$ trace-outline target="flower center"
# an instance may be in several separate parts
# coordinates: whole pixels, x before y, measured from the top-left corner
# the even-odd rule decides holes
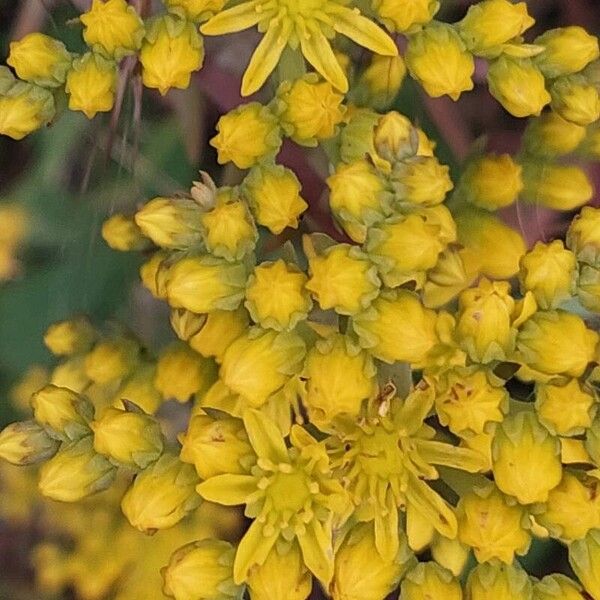
[[[315,13],[321,11],[330,0],[271,0],[266,3],[265,8],[271,8],[271,6],[287,16],[288,18],[295,19],[299,17],[306,19],[315,17]]]
[[[298,472],[285,473],[279,472],[273,476],[268,488],[267,493],[271,500],[274,509],[281,512],[288,511],[295,513],[301,511],[304,507],[311,494],[309,488],[307,478],[304,473]]]

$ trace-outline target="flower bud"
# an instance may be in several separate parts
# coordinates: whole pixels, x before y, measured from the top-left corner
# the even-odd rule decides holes
[[[125,56],[133,53],[140,48],[144,33],[144,24],[134,7],[129,5],[125,0],[93,0],[91,9],[80,16],[80,21],[84,26],[83,37],[85,42],[94,51],[119,60]]]
[[[379,18],[387,27],[391,32],[411,32],[430,22],[440,7],[440,2],[437,0],[375,0],[373,4]]]
[[[121,509],[131,525],[143,532],[150,533],[160,529],[166,529],[173,526],[188,514],[199,506],[201,500],[194,489],[199,480],[194,469],[191,465],[182,463],[176,456],[169,454],[163,454],[160,458],[138,474],[124,496],[121,503]]]
[[[0,432],[0,457],[12,464],[20,466],[34,464],[45,461],[55,455],[59,447],[59,442],[48,435],[43,427],[33,420],[11,423]]]
[[[545,428],[540,425],[535,415],[529,412],[520,412],[508,417],[497,427],[492,448],[493,471],[496,484],[500,490],[509,495],[515,496],[520,504],[529,504],[547,501],[549,491],[559,484],[562,474],[560,454],[560,445],[558,439],[550,435]]]
[[[365,105],[381,111],[387,110],[393,104],[405,78],[407,69],[402,56],[385,56],[374,54],[370,63],[361,75],[356,89],[356,93],[361,105]]]
[[[162,395],[165,400],[174,399],[181,403],[187,402],[191,396],[209,388],[216,378],[216,365],[212,360],[202,356],[190,348],[187,344],[180,342],[175,342],[163,350],[158,358],[155,380],[155,387]]]
[[[91,380],[99,384],[104,384],[121,379],[129,374],[138,363],[140,348],[135,340],[124,337],[119,337],[112,339],[108,339],[98,342],[93,348],[85,357],[85,373]]]
[[[588,265],[580,264],[579,276],[577,282],[577,295],[580,302],[586,309],[593,312],[600,313],[600,269]]]
[[[58,453],[40,468],[39,490],[46,497],[63,502],[76,502],[90,495],[106,489],[111,485],[116,474],[116,469],[106,458],[94,452],[91,435],[62,447]]]
[[[201,209],[193,200],[185,198],[176,198],[156,197],[144,205],[135,215],[135,222],[145,236],[149,238],[159,247],[168,249],[187,248],[198,244],[201,239],[201,230],[200,221],[202,213]]]
[[[600,119],[600,94],[583,76],[573,75],[562,77],[553,82],[550,91],[552,97],[551,108],[565,120],[581,126],[586,126]]]
[[[219,12],[225,4],[225,0],[165,0],[164,3],[168,11],[184,19],[192,21],[203,21],[207,19],[215,13]]]
[[[305,252],[308,257],[310,278],[305,286],[323,310],[332,309],[341,315],[352,315],[368,307],[378,295],[381,284],[376,268],[367,255],[355,246],[347,244],[336,244],[327,248],[321,255],[315,252],[309,237],[305,236]]]
[[[249,442],[243,423],[240,419],[227,416],[217,419],[201,413],[191,418],[186,433],[180,436],[180,441],[182,445],[180,457],[183,462],[193,464],[200,478],[205,479],[227,473],[240,474],[245,473],[253,462],[254,452]]]
[[[540,114],[542,110],[551,100],[551,95],[546,91],[544,76],[531,60],[527,58],[514,58],[504,55],[491,63],[487,77],[490,92],[507,111],[517,117],[526,117]]]
[[[68,389],[54,385],[47,385],[31,396],[31,404],[35,420],[47,429],[52,436],[64,441],[78,439],[90,433],[88,422],[94,417],[94,409],[91,403],[84,397]]]
[[[115,214],[103,223],[101,232],[104,240],[110,248],[121,252],[145,250],[148,246],[149,242],[135,222],[134,218],[126,216],[122,214]]]
[[[474,71],[474,61],[472,55],[467,51],[464,43],[458,34],[455,28],[450,25],[439,23],[435,23],[427,26],[422,30],[410,36],[405,58],[410,75],[421,84],[429,96],[434,97],[449,95],[453,100],[457,100],[462,92],[472,90],[474,85],[472,79]]]
[[[145,469],[148,465],[158,459],[163,450],[163,441],[160,425],[154,418],[140,410],[123,410],[109,406],[98,419],[90,424],[94,434],[94,448],[96,452],[105,456],[118,466],[122,465],[133,468]]]
[[[12,405],[24,412],[30,411],[30,399],[33,394],[49,383],[49,372],[46,367],[34,364],[27,368],[16,383],[10,388],[9,397]]]
[[[71,358],[56,366],[52,372],[50,379],[50,383],[58,387],[68,388],[70,391],[81,393],[89,386],[90,381],[85,372],[84,366],[85,362],[85,355]]]
[[[294,265],[286,263],[280,259],[275,262],[266,262],[256,266],[247,283],[245,305],[254,321],[264,328],[271,328],[279,331],[293,329],[300,321],[305,320],[312,306],[312,301],[304,286],[309,278]]]
[[[584,600],[581,587],[578,583],[562,574],[553,574],[545,577],[534,584],[534,596],[535,600]]]
[[[590,362],[594,360],[596,348],[599,340],[599,334],[587,328],[580,316],[560,310],[538,312],[528,319],[520,329],[517,339],[517,349],[521,354],[525,363],[532,369],[554,375],[560,374],[575,377],[581,376]]]
[[[139,272],[142,283],[150,292],[155,298],[165,300],[167,296],[166,284],[168,275],[168,264],[169,253],[165,251],[158,251],[151,255],[150,259],[141,265]]]
[[[422,562],[412,569],[406,576],[401,585],[401,598],[404,600],[427,600],[430,598],[437,598],[447,600],[462,600],[463,596],[461,587],[459,581],[455,579],[450,571],[440,566],[434,562]]]
[[[554,112],[546,112],[538,117],[529,121],[524,137],[525,150],[533,155],[546,158],[552,158],[566,155],[576,150],[586,135],[586,129],[564,119]]]
[[[193,24],[184,20],[168,15],[154,18],[149,24],[139,55],[139,59],[142,66],[142,78],[144,86],[156,89],[164,96],[171,88],[184,89],[189,87],[192,72],[199,70],[203,64],[204,56],[204,50],[202,38]]]
[[[589,594],[596,600],[600,597],[600,529],[596,528],[589,531],[584,539],[574,541],[569,547],[569,563],[587,593]]]
[[[417,131],[409,119],[405,116],[395,111],[391,111],[380,117],[374,132],[374,145],[377,152],[380,156],[391,163],[393,163],[418,154],[418,145],[419,143]]]
[[[377,550],[375,539],[374,527],[372,523],[361,523],[353,527],[347,535],[335,556],[334,577],[331,587],[331,593],[334,600],[380,600],[386,597],[395,589],[407,570],[413,567],[416,563],[414,556],[408,547],[405,536],[400,532],[400,545],[396,555],[386,559],[381,556]]]
[[[470,7],[465,17],[459,23],[459,32],[468,49],[476,55],[493,58],[501,54],[504,44],[520,36],[536,22],[528,13],[526,2],[520,2],[514,4],[507,0],[485,0]]]
[[[447,194],[454,187],[449,175],[449,166],[439,164],[438,158],[427,156],[417,156],[395,166],[392,176],[392,185],[398,200],[414,205],[425,206],[434,206],[443,202]]]
[[[142,362],[128,378],[124,380],[115,395],[112,405],[118,408],[122,405],[122,400],[127,400],[133,403],[143,410],[146,414],[154,414],[158,409],[162,400],[160,393],[156,389],[154,385],[155,374],[156,368],[154,363],[146,363]]]
[[[277,110],[281,125],[286,135],[301,145],[310,146],[316,146],[320,140],[330,139],[335,135],[337,127],[342,121],[345,109],[343,105],[344,96],[336,91],[330,82],[320,80],[316,74],[312,73],[292,82],[284,80],[277,93]]]
[[[236,308],[243,298],[246,281],[246,267],[240,263],[230,263],[222,259],[206,256],[189,256],[179,261],[170,268],[166,285],[169,304],[176,308],[185,308],[193,312],[199,313],[210,312],[216,309],[232,310]]]
[[[277,117],[273,114],[269,108],[257,102],[252,102],[240,106],[224,115],[219,120],[216,127],[218,134],[210,140],[210,144],[218,151],[218,164],[224,164],[231,161],[240,169],[247,169],[276,154],[280,148],[281,142],[280,130]]]
[[[298,220],[308,206],[300,194],[301,186],[294,172],[280,165],[254,167],[244,181],[243,186],[244,192],[248,199],[253,214],[258,224],[268,228],[274,234],[279,235],[285,228],[290,227],[296,229],[298,225]]]
[[[49,91],[34,85],[22,83],[15,83],[10,89],[0,95],[0,135],[6,135],[16,140],[22,139],[34,131],[49,123],[55,115],[55,104],[53,96]]]
[[[456,539],[450,539],[438,534],[435,538],[431,546],[431,552],[433,560],[441,566],[450,571],[455,577],[459,577],[465,568],[470,555],[470,548]]]
[[[10,43],[10,51],[6,62],[13,68],[20,79],[45,87],[60,87],[65,81],[66,75],[72,60],[71,54],[67,51],[63,43],[41,33],[30,33],[21,39]]]
[[[161,572],[164,579],[164,586],[163,591],[165,595],[176,600],[234,600],[240,598],[243,592],[241,587],[234,584],[233,579],[233,565],[235,554],[235,548],[228,542],[215,539],[207,539],[190,543],[180,548],[172,554],[168,564]]]
[[[532,584],[527,574],[519,564],[507,565],[497,562],[480,564],[471,571],[467,580],[466,589],[466,595],[469,600],[532,600],[533,591]]]
[[[291,376],[299,373],[306,350],[305,343],[296,333],[265,330],[257,328],[250,330],[234,341],[225,352],[219,374],[224,384],[234,392],[240,395],[250,406],[258,408],[265,403],[270,395],[281,389]]]
[[[566,244],[569,249],[575,253],[578,262],[582,262],[594,266],[600,266],[600,208],[596,208],[589,206],[585,206],[577,216],[572,221],[567,232],[566,240]]]
[[[76,317],[71,319],[55,323],[48,328],[44,335],[44,343],[55,356],[79,354],[88,351],[96,338],[97,334],[93,326],[86,317]]]
[[[562,75],[576,73],[582,70],[591,62],[600,56],[600,52],[597,37],[587,33],[581,26],[570,26],[561,28],[552,29],[547,31],[535,40],[535,44],[544,47],[544,51],[535,58],[536,63],[547,78],[555,78]]]

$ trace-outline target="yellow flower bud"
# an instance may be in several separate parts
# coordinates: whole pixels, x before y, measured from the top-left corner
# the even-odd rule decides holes
[[[325,140],[334,136],[337,130],[337,126],[342,122],[345,109],[343,105],[344,96],[336,91],[332,84],[327,81],[322,81],[316,74],[312,73],[292,82],[286,81],[282,83],[277,93],[277,111],[281,125],[286,135],[301,145],[316,146],[320,140]]]
[[[590,530],[600,526],[600,507],[597,496],[600,489],[600,482],[594,477],[578,476],[565,470],[560,484],[551,491],[541,513],[535,516],[538,523],[547,529],[552,537],[568,541],[584,538]]]
[[[91,9],[80,16],[80,21],[84,26],[83,37],[85,42],[93,50],[118,60],[127,55],[132,54],[141,47],[141,43],[144,36],[144,24],[133,6],[129,5],[125,0],[93,0]]]
[[[386,559],[381,557],[376,547],[373,523],[361,523],[353,527],[345,538],[335,556],[334,576],[331,588],[331,593],[334,600],[380,600],[392,592],[397,586],[406,571],[414,566],[416,561],[407,544],[405,536],[399,532],[400,544],[397,555]]]
[[[226,473],[241,474],[246,472],[255,459],[253,450],[249,443],[242,420],[227,416],[218,419],[202,414],[198,414],[191,419],[186,433],[180,436],[180,441],[182,445],[180,456],[181,460],[187,463],[193,464],[200,478],[205,479]]]
[[[207,19],[223,9],[226,0],[165,0],[164,3],[168,11],[178,16],[183,19],[187,19],[193,21],[203,21]]]
[[[257,223],[267,228],[274,234],[279,235],[286,227],[297,228],[299,218],[308,206],[300,194],[301,186],[294,172],[280,165],[254,167],[244,181],[243,185],[244,193],[248,198],[252,211]]]
[[[555,308],[570,297],[574,286],[576,271],[576,257],[570,250],[565,249],[562,240],[555,240],[548,244],[537,242],[532,250],[523,256],[520,262],[520,271],[519,276],[522,291],[532,291],[538,305],[541,309],[548,309]]]
[[[402,582],[401,587],[401,598],[404,600],[428,600],[432,598],[448,600],[462,600],[463,596],[461,587],[459,581],[455,579],[450,571],[440,566],[434,562],[421,562],[410,571]]]
[[[596,528],[589,531],[583,540],[577,540],[569,545],[569,563],[587,593],[591,595],[594,600],[600,599],[600,529]]]
[[[537,383],[536,388],[536,409],[540,422],[549,429],[552,433],[563,436],[571,436],[583,433],[585,429],[591,427],[596,408],[594,396],[583,390],[577,379],[570,379],[566,384],[556,383]]]
[[[329,202],[332,213],[349,236],[355,241],[361,243],[365,241],[368,227],[391,213],[389,205],[389,195],[385,189],[385,184],[375,168],[367,161],[362,158],[349,164],[339,164],[334,174],[326,180],[330,190]]]
[[[575,377],[581,376],[590,362],[594,360],[596,349],[600,336],[594,331],[588,329],[580,316],[560,310],[538,312],[526,321],[519,331],[517,339],[517,348],[526,364],[533,369],[548,374],[560,374]]]
[[[324,340],[319,340],[307,354],[303,375],[307,380],[305,402],[308,408],[311,421],[329,423],[338,415],[342,413],[354,416],[358,415],[363,401],[373,397],[377,392],[376,370],[370,355],[354,343],[349,337],[340,334],[336,334]]]
[[[116,468],[105,458],[94,451],[91,436],[88,436],[62,447],[56,455],[40,468],[39,491],[46,497],[63,502],[76,502],[90,495],[108,488],[112,483],[116,474]]]
[[[397,287],[409,281],[414,280],[419,288],[423,285],[425,278],[425,271],[434,267],[437,263],[439,254],[444,250],[445,244],[440,238],[440,227],[427,223],[425,218],[417,213],[405,216],[393,217],[369,229],[366,244],[366,250],[369,256],[378,266],[384,284],[389,287]]]
[[[506,154],[499,155],[489,154],[477,158],[469,163],[464,171],[459,184],[458,193],[474,205],[487,210],[494,211],[510,205],[515,202],[523,188],[523,184],[521,176],[521,166],[514,162],[510,155]]]
[[[475,54],[489,58],[494,58],[502,53],[504,44],[520,36],[536,22],[528,13],[526,2],[519,2],[514,4],[508,0],[485,0],[470,7],[465,17],[459,23],[459,32],[468,49]]]
[[[151,463],[158,459],[163,450],[163,441],[160,425],[155,419],[139,410],[123,410],[109,406],[103,413],[101,417],[90,424],[94,434],[94,448],[96,452],[105,456],[118,466],[122,465],[134,468],[144,469]]]
[[[299,373],[306,350],[305,343],[296,333],[265,330],[255,327],[234,341],[225,352],[220,370],[220,376],[224,384],[234,392],[238,394],[252,407],[259,407],[265,403],[270,395],[282,388],[291,376]]]
[[[514,58],[504,55],[491,63],[487,77],[490,92],[507,111],[517,117],[525,117],[540,114],[542,110],[551,100],[551,95],[546,91],[544,76],[530,58]]]
[[[7,91],[0,94],[0,135],[6,135],[16,140],[20,140],[34,131],[49,123],[55,114],[55,105],[53,96],[49,91],[37,86],[23,83],[16,83]]]
[[[386,110],[392,105],[401,87],[407,72],[404,60],[400,55],[391,57],[379,55],[373,55],[370,64],[361,74],[357,89],[358,99],[361,105],[367,105],[376,110]]]
[[[235,600],[243,594],[242,588],[233,584],[233,565],[235,554],[235,550],[229,542],[215,539],[207,539],[190,543],[180,548],[172,554],[168,564],[161,572],[164,579],[164,590],[165,595],[176,600]]]
[[[90,381],[85,372],[84,364],[85,362],[85,356],[77,356],[55,367],[50,378],[50,383],[58,387],[64,387],[76,392],[82,393],[89,385]]]
[[[449,539],[439,534],[434,537],[431,547],[431,552],[433,560],[441,566],[450,571],[455,577],[459,577],[465,568],[470,554],[470,548],[462,543],[457,539]]]
[[[588,265],[580,264],[579,276],[577,282],[577,295],[580,302],[586,309],[595,312],[600,313],[600,269]]]
[[[541,425],[533,413],[522,411],[508,417],[497,427],[492,446],[493,471],[496,484],[500,490],[509,495],[515,496],[519,503],[526,504],[547,501],[549,491],[559,484],[562,476],[559,441]]]
[[[33,420],[11,423],[0,432],[0,457],[12,464],[21,466],[43,462],[55,455],[59,447],[59,442],[48,435],[43,427]]]
[[[185,89],[189,87],[192,72],[199,70],[202,66],[204,59],[204,50],[202,38],[193,24],[184,20],[167,15],[155,18],[149,25],[139,55],[139,59],[142,65],[142,79],[145,86],[151,88],[158,89],[161,95],[165,95],[171,88]]]
[[[90,352],[85,356],[85,374],[93,381],[100,384],[104,384],[121,379],[131,372],[138,362],[140,349],[136,341],[121,336],[120,338],[110,339],[98,342]]]
[[[448,427],[456,435],[479,434],[485,432],[487,423],[501,422],[508,409],[509,395],[502,385],[497,382],[492,384],[493,377],[485,371],[479,370],[455,368],[444,373],[436,384],[436,411],[441,424]]]
[[[200,313],[210,312],[216,309],[231,310],[235,309],[243,299],[246,282],[246,267],[240,263],[230,263],[222,259],[206,256],[189,256],[177,262],[169,269],[167,282],[166,286],[169,304],[175,308],[185,308],[193,312]]]
[[[158,409],[162,400],[160,393],[155,388],[154,383],[156,367],[153,363],[143,363],[124,381],[117,391],[112,404],[117,407],[122,406],[122,401],[127,400],[135,404],[148,414],[154,414]]]
[[[375,0],[373,4],[378,16],[391,32],[411,32],[430,22],[440,7],[440,2],[437,0]]]
[[[71,68],[67,74],[65,91],[69,94],[68,106],[70,110],[83,112],[89,120],[99,112],[108,112],[113,108],[117,81],[117,70],[116,63],[105,59],[100,54],[88,53],[73,61]]]
[[[527,152],[540,157],[551,158],[568,154],[576,150],[586,135],[586,128],[565,120],[559,115],[553,112],[546,112],[536,118],[530,119],[524,137],[524,142]]]
[[[319,254],[308,251],[310,277],[305,287],[317,301],[323,310],[333,309],[339,314],[352,315],[368,307],[374,299],[378,296],[381,283],[377,275],[377,269],[367,256],[358,247],[347,244],[335,244]]]
[[[44,87],[57,87],[63,84],[72,59],[71,55],[66,49],[63,43],[41,33],[31,33],[19,40],[10,43],[10,51],[6,62],[13,68],[20,79],[37,84]]]
[[[33,365],[27,368],[20,378],[11,388],[9,394],[10,402],[16,407],[24,412],[30,411],[30,399],[33,393],[37,392],[49,382],[49,373],[47,368],[40,365]]]
[[[496,558],[507,564],[512,564],[516,554],[523,555],[528,551],[530,543],[530,535],[527,530],[528,516],[524,508],[517,504],[510,504],[507,499],[494,484],[490,483],[484,487],[477,487],[465,495],[461,497],[457,508],[458,530],[458,537],[461,542],[473,548],[477,561],[481,563],[489,561]]]
[[[258,234],[253,219],[245,202],[236,197],[232,190],[226,189],[221,189],[217,197],[215,206],[208,211],[201,214],[200,221],[203,227],[203,238],[207,249],[212,255],[232,261],[240,260],[247,254],[253,250],[258,238]]]
[[[472,55],[467,51],[464,43],[453,26],[441,23],[437,23],[425,27],[422,31],[410,36],[405,58],[410,75],[421,84],[429,96],[434,97],[449,95],[453,100],[457,100],[462,92],[472,90],[474,86],[472,79],[474,71],[474,61]]]
[[[185,309],[172,309],[170,316],[170,323],[177,337],[183,341],[188,341],[201,330],[206,321],[206,315],[198,314],[189,311]]]
[[[247,284],[245,305],[255,323],[264,328],[271,328],[279,331],[293,329],[300,321],[305,320],[312,307],[312,302],[308,293],[304,287],[308,279],[295,265],[289,264],[280,259],[275,262],[265,262],[255,267],[254,271],[250,276]]]
[[[353,329],[359,337],[361,346],[365,348],[375,357],[388,363],[399,361],[410,362],[415,369],[427,362],[427,355],[438,342],[436,331],[437,316],[435,312],[425,308],[417,296],[407,291],[402,290],[376,299],[370,309],[353,317],[352,322]]]
[[[573,219],[567,232],[566,241],[567,247],[575,253],[578,261],[591,265],[600,266],[600,208],[586,206],[581,210],[580,214]]]
[[[545,577],[534,584],[534,596],[535,600],[584,600],[581,587],[578,583],[562,574],[553,574]]]
[[[480,564],[471,571],[467,580],[466,589],[466,595],[469,600],[531,600],[533,592],[532,584],[527,574],[519,564],[507,565],[497,562]]]
[[[166,282],[167,284],[169,262],[167,260],[170,255],[165,251],[158,251],[153,254],[149,260],[142,264],[139,271],[141,280],[143,284],[156,299],[166,299],[167,295]]]
[[[210,140],[210,144],[218,150],[218,164],[224,164],[231,161],[240,169],[247,169],[275,155],[278,151],[281,144],[280,130],[277,117],[273,114],[269,108],[257,102],[252,102],[240,106],[224,115],[219,120],[216,127],[218,134]]]
[[[191,199],[177,198],[156,197],[144,205],[135,215],[135,222],[145,236],[149,238],[158,246],[171,249],[186,248],[196,245],[201,240],[200,225],[202,212],[199,206]]]
[[[565,120],[581,126],[586,126],[600,119],[600,94],[583,76],[573,75],[562,77],[553,82],[550,91],[552,97],[551,108]]]
[[[535,58],[536,64],[548,78],[555,78],[562,75],[576,73],[582,70],[591,62],[600,56],[599,46],[597,37],[589,34],[580,26],[570,26],[561,28],[552,29],[547,31],[535,40],[535,44],[544,47],[544,51]]]
[[[443,202],[448,192],[454,187],[449,175],[449,166],[441,165],[436,157],[418,156],[397,165],[392,175],[392,183],[397,199],[410,204],[424,206],[434,206]]]
[[[405,159],[418,154],[418,146],[419,142],[418,137],[417,130],[407,117],[395,111],[390,111],[380,118],[374,132],[374,145],[377,152],[380,156],[391,163]]]
[[[165,400],[174,399],[181,403],[187,402],[193,394],[209,388],[216,378],[216,364],[210,359],[205,358],[190,348],[187,344],[180,342],[175,342],[163,350],[158,358],[155,380],[155,387],[162,395]]]
[[[44,342],[48,349],[56,356],[77,354],[88,351],[97,336],[95,329],[86,317],[76,317],[71,319],[52,324],[46,331],[44,335]]]
[[[126,216],[122,214],[115,214],[103,223],[101,232],[104,240],[110,248],[121,252],[145,250],[148,246],[149,242],[135,222],[134,218]]]
[[[160,529],[166,529],[173,526],[188,514],[199,506],[201,500],[195,491],[195,487],[199,480],[193,467],[180,461],[176,456],[169,454],[163,454],[160,458],[138,474],[122,499],[121,508],[125,516],[131,525],[143,532],[150,533]]]
[[[87,399],[71,390],[53,385],[47,385],[31,396],[31,405],[35,420],[46,428],[52,436],[62,440],[73,440],[90,434],[88,422],[94,417],[94,408]]]

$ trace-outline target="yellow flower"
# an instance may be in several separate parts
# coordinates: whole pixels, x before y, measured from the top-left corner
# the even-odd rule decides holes
[[[375,128],[373,138],[374,146],[378,155],[392,164],[396,162],[418,154],[418,141],[415,139],[416,129],[407,117],[395,111],[391,111],[381,116]]]
[[[525,571],[518,563],[507,565],[495,561],[490,563],[483,563],[474,568],[469,575],[466,585],[466,597],[470,600],[531,600],[533,596],[532,582]]]
[[[218,134],[210,140],[210,144],[218,150],[218,163],[223,164],[231,161],[239,168],[246,169],[274,156],[278,151],[281,144],[280,130],[277,118],[269,108],[257,102],[241,105],[220,118],[217,127]]]
[[[290,437],[291,448],[287,447],[275,423],[259,411],[249,409],[244,416],[244,424],[251,443],[258,456],[258,464],[249,475],[225,474],[212,477],[197,486],[198,493],[207,500],[227,505],[246,504],[246,514],[255,519],[239,544],[234,563],[234,582],[244,582],[253,566],[263,564],[278,540],[284,539],[290,541],[297,539],[305,566],[327,587],[334,575],[332,532],[334,525],[343,520],[347,512],[347,498],[339,482],[332,477],[328,458],[324,448],[306,431],[297,425],[292,426]]]
[[[396,193],[396,198],[402,202],[406,202],[413,205],[426,206],[434,206],[443,202],[447,193],[454,187],[449,175],[449,167],[440,164],[436,157],[429,156],[417,156],[396,166],[391,177],[393,189]]]
[[[145,86],[157,89],[164,96],[170,88],[186,89],[190,86],[191,73],[201,68],[204,58],[203,41],[193,24],[173,16],[167,15],[156,19],[150,23],[139,54],[139,59],[142,65],[142,79]]]
[[[462,92],[472,90],[474,85],[472,79],[475,67],[472,55],[467,51],[464,43],[452,25],[438,23],[427,26],[420,32],[410,36],[405,58],[410,75],[421,84],[429,96],[434,97],[449,95],[453,100],[457,100]]]
[[[16,140],[22,139],[34,131],[49,123],[55,115],[55,105],[53,96],[49,91],[37,86],[23,83],[16,83],[5,92],[0,94],[0,134],[8,136]]]
[[[438,564],[451,572],[455,577],[459,577],[465,568],[470,554],[470,548],[459,541],[458,538],[452,539],[436,534],[431,543],[431,552],[433,560]]]
[[[462,600],[463,596],[461,587],[459,581],[454,577],[450,571],[433,562],[422,562],[407,574],[401,585],[401,598],[404,600],[427,600],[431,599],[458,600]]]
[[[57,87],[64,83],[72,58],[62,42],[40,33],[31,33],[19,40],[10,43],[10,51],[6,62],[13,68],[20,79],[37,84],[44,87]]]
[[[133,6],[129,5],[125,0],[93,0],[91,9],[80,16],[80,21],[84,26],[83,37],[85,42],[93,50],[114,58],[118,60],[127,55],[132,54],[140,48],[144,34],[144,24]]]
[[[245,97],[260,89],[277,64],[286,46],[296,49],[300,46],[300,50],[308,62],[327,80],[342,92],[348,91],[348,82],[334,54],[328,39],[339,33],[348,37],[358,44],[378,54],[394,56],[398,53],[396,46],[389,36],[369,19],[361,15],[358,9],[348,8],[343,0],[251,0],[219,13],[201,27],[201,32],[207,35],[220,35],[244,30],[257,25],[259,30],[265,34],[253,54],[242,81],[242,93]]]
[[[223,9],[227,0],[163,0],[168,11],[184,19],[195,21],[201,21],[207,19],[215,13]]]
[[[586,136],[586,128],[565,120],[559,115],[553,112],[546,112],[536,118],[530,119],[524,137],[526,151],[537,156],[551,158],[568,154],[576,150]]]
[[[440,2],[437,0],[375,0],[373,4],[378,16],[390,31],[409,32],[409,33],[430,22],[440,7]]]
[[[342,122],[345,109],[342,103],[344,99],[343,95],[336,92],[329,81],[320,81],[316,74],[309,74],[292,82],[286,81],[282,83],[277,93],[277,112],[282,126],[286,134],[299,144],[309,146],[316,146],[320,140],[325,140],[334,136],[338,125]]]
[[[144,250],[148,247],[149,242],[135,222],[134,218],[126,216],[122,214],[115,214],[103,223],[101,232],[104,240],[111,249],[124,252]]]
[[[561,574],[553,574],[545,577],[534,584],[534,596],[536,600],[584,600],[581,586],[576,582]]]
[[[154,381],[156,368],[154,362],[142,362],[121,384],[115,395],[112,405],[118,407],[122,406],[122,400],[129,400],[148,414],[154,414],[160,406],[162,399],[160,394],[154,385]]]
[[[262,327],[280,330],[292,330],[300,321],[305,320],[313,304],[308,293],[304,287],[308,279],[295,265],[289,264],[280,259],[274,262],[267,262],[259,264],[250,276],[247,284],[245,305],[254,321]]]
[[[600,95],[594,86],[589,83],[585,77],[577,75],[561,77],[553,82],[550,91],[552,97],[551,108],[565,120],[581,126],[587,126],[597,121],[600,117]]]
[[[44,462],[56,454],[59,448],[60,443],[48,435],[44,428],[34,420],[11,423],[0,432],[0,457],[12,464],[22,466]]]
[[[358,85],[355,89],[359,100],[358,104],[369,106],[376,110],[386,110],[392,105],[403,83],[407,71],[404,59],[400,56],[391,57],[374,55],[368,67],[361,73]]]
[[[100,54],[88,53],[79,58],[74,60],[70,69],[67,74],[65,90],[69,95],[68,105],[70,110],[83,112],[89,120],[99,112],[107,112],[112,109],[115,99],[115,93],[117,81],[117,68],[115,62],[104,59]]]
[[[600,208],[585,206],[577,216],[572,221],[567,232],[566,243],[567,247],[575,253],[578,261],[595,266],[600,266]]]
[[[166,283],[168,274],[169,263],[167,259],[170,255],[165,251],[158,251],[152,254],[151,258],[142,264],[139,270],[140,277],[143,284],[155,298],[162,299],[167,299]]]
[[[584,539],[573,542],[569,547],[569,563],[576,575],[583,585],[586,592],[596,600],[600,597],[600,529],[596,528],[589,531]]]
[[[76,317],[74,318],[62,321],[50,325],[44,335],[44,343],[51,352],[55,355],[69,355],[82,353],[87,351],[95,340],[97,335],[96,331],[87,318],[83,317]]]
[[[86,354],[84,366],[86,375],[93,381],[100,384],[105,384],[122,378],[129,374],[137,364],[139,356],[140,349],[137,343],[132,339],[121,337],[120,338],[108,339],[100,341]]]

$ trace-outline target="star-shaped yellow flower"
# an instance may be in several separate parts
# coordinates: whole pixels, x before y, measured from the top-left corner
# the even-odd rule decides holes
[[[348,90],[348,81],[334,54],[329,41],[337,33],[347,36],[358,44],[378,54],[389,56],[397,56],[398,50],[392,39],[378,26],[360,13],[359,9],[348,7],[350,0],[250,0],[219,13],[202,26],[201,30],[204,35],[219,35],[241,31],[257,25],[260,32],[266,33],[254,52],[242,81],[242,94],[246,97],[259,89],[276,66],[286,45],[294,49],[299,47],[306,60],[326,79],[344,93]]]

